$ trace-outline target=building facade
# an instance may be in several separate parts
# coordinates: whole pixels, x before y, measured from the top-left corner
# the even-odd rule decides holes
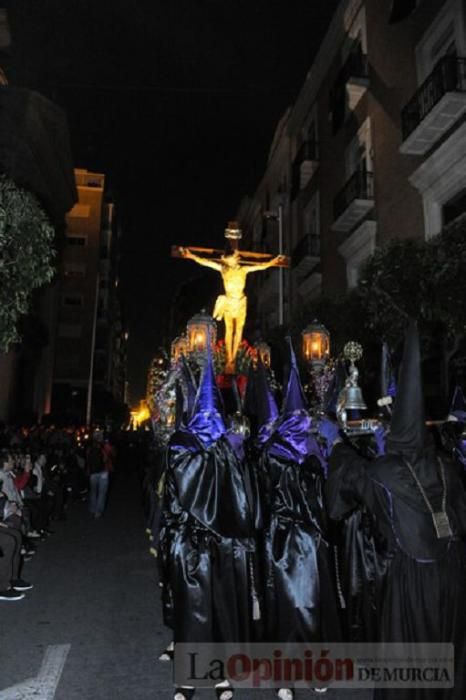
[[[101,416],[111,410],[112,401],[123,402],[125,382],[126,344],[118,292],[118,243],[119,231],[115,218],[114,205],[109,199],[105,189],[105,178],[103,174],[77,169],[75,174],[79,200],[67,216],[65,241],[60,256],[57,286],[57,307],[54,328],[52,371],[50,412],[57,415],[68,414],[79,419]]]
[[[362,264],[377,248],[392,239],[431,238],[466,213],[466,10],[463,0],[419,0],[410,4],[411,12],[396,23],[386,0],[341,0],[296,101],[278,126],[264,175],[253,197],[242,201],[238,215],[249,245],[277,252],[278,231],[263,217],[266,210],[282,208],[284,248],[292,262],[285,280],[285,324],[299,305],[322,295],[339,296],[356,285]],[[277,323],[278,271],[272,270],[266,279],[254,281],[252,306],[262,327],[268,329]]]

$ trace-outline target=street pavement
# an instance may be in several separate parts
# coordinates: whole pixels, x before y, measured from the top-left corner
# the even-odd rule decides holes
[[[173,696],[170,665],[158,662],[157,657],[171,639],[162,623],[155,560],[149,553],[150,544],[146,536],[138,480],[135,474],[128,472],[117,475],[111,491],[107,510],[103,518],[95,520],[88,514],[86,504],[81,502],[69,505],[66,521],[53,523],[55,534],[40,544],[37,555],[24,566],[23,577],[34,582],[34,589],[26,594],[26,598],[16,603],[0,601],[0,700],[170,700]],[[371,700],[371,693],[331,690],[323,697],[334,700]],[[235,700],[271,700],[276,694],[272,691],[241,690],[235,693]],[[203,690],[196,693],[198,700],[214,699],[213,690]],[[298,691],[297,700],[318,696],[310,691]]]

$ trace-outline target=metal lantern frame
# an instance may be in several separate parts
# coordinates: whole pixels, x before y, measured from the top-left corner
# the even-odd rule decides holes
[[[188,321],[186,330],[187,346],[187,352],[190,354],[204,354],[207,349],[207,343],[210,341],[211,346],[215,346],[217,334],[217,324],[213,318],[203,310],[194,316]]]
[[[259,341],[254,344],[254,348],[256,351],[258,360],[260,360],[263,366],[267,369],[271,369],[271,348],[269,344],[264,341]]]
[[[302,331],[302,353],[306,363],[313,368],[322,368],[328,360],[330,356],[330,334],[327,328],[316,320],[315,320]]]

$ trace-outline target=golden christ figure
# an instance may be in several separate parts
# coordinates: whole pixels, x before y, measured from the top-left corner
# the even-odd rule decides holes
[[[225,342],[227,358],[227,373],[234,373],[235,359],[241,342],[247,311],[247,297],[245,293],[246,279],[249,273],[264,270],[271,267],[286,266],[288,260],[284,255],[279,255],[270,259],[266,262],[251,264],[244,263],[241,258],[241,252],[235,249],[230,253],[222,255],[218,261],[197,255],[188,247],[179,247],[178,251],[181,257],[192,260],[201,265],[216,270],[221,274],[225,293],[219,296],[216,301],[213,313],[214,318],[219,321],[224,319],[225,325]],[[262,254],[254,254],[258,257]]]

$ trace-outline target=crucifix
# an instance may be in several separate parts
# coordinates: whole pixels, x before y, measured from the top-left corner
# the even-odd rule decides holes
[[[213,313],[214,318],[219,321],[223,320],[225,324],[225,342],[227,357],[226,373],[234,373],[235,360],[242,337],[247,311],[247,298],[245,293],[246,279],[249,273],[263,270],[273,267],[288,267],[289,263],[288,258],[282,255],[274,256],[264,253],[259,253],[239,250],[239,242],[242,236],[238,223],[233,221],[228,223],[225,233],[225,237],[227,241],[226,251],[209,248],[172,246],[172,256],[192,260],[200,265],[211,268],[220,273],[224,287],[224,294],[219,295],[216,301]]]

